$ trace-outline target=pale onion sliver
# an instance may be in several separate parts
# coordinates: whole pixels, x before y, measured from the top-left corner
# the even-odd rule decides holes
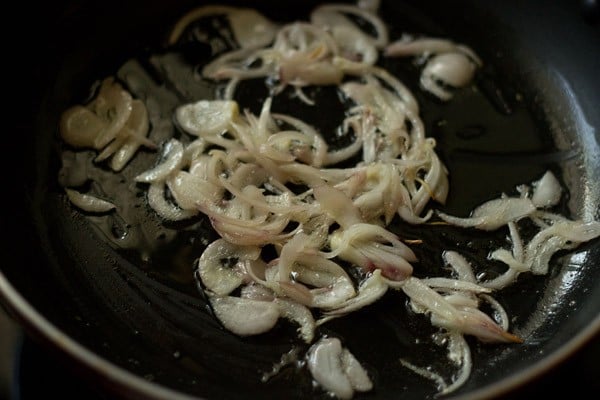
[[[116,205],[108,201],[104,200],[92,195],[79,192],[73,189],[65,188],[65,191],[68,197],[72,204],[81,209],[88,212],[99,213],[107,212],[116,208]]]
[[[98,135],[94,141],[94,148],[101,149],[113,140],[121,129],[125,126],[131,114],[132,108],[132,97],[130,93],[125,90],[111,77],[104,80],[100,88],[98,95],[94,101],[89,107],[98,115],[113,115],[115,116],[107,120],[107,124],[103,130]]]
[[[341,355],[341,361],[342,367],[354,390],[362,392],[369,391],[373,388],[373,383],[364,368],[356,358],[348,349],[344,348]]]
[[[308,367],[313,377],[323,388],[323,389],[341,399],[350,399],[354,393],[350,380],[343,370],[341,364],[342,346],[340,340],[336,338],[322,338],[309,349],[308,356]]]
[[[277,26],[262,14],[253,9],[240,8],[229,13],[228,17],[235,39],[242,48],[257,48],[265,46],[272,42],[276,34]]]
[[[210,302],[215,315],[227,330],[241,336],[249,336],[264,333],[272,329],[275,325],[280,315],[279,307],[273,302],[260,301],[230,296],[210,298]]]
[[[184,105],[177,108],[175,112],[175,117],[177,122],[182,129],[190,135],[203,137],[219,134],[226,130],[234,119],[238,114],[238,107],[237,102],[229,100],[202,100]]]
[[[153,183],[163,181],[171,174],[180,168],[183,162],[184,157],[184,148],[182,143],[176,139],[170,139],[166,144],[164,148],[164,160],[157,166],[135,177],[135,181],[138,182]]]
[[[534,183],[534,189],[532,199],[534,206],[542,208],[556,206],[560,200],[562,193],[562,189],[560,183],[551,171],[547,171],[540,180]]]
[[[471,217],[467,218],[461,218],[452,216],[438,211],[438,216],[443,220],[450,224],[462,227],[472,227],[489,231],[497,229],[511,222],[532,214],[536,209],[530,199],[526,198],[499,198],[487,202],[476,208],[473,212]]]
[[[197,215],[200,211],[188,210],[184,210],[169,201],[165,197],[165,188],[166,186],[164,182],[157,182],[155,183],[151,183],[148,189],[148,204],[158,215],[168,221],[178,221],[187,219]]]
[[[167,180],[166,183],[178,206],[185,210],[198,210],[198,203],[213,204],[217,202],[221,197],[223,193],[223,188],[197,175],[184,171],[179,171]]]
[[[141,100],[135,99],[132,102],[132,111],[128,121],[124,130],[131,129],[128,132],[130,135],[122,146],[116,151],[111,160],[111,167],[114,171],[118,171],[122,170],[135,154],[144,141],[145,142],[149,132],[149,122],[147,109],[144,103]]]
[[[82,148],[86,147],[93,148],[95,140],[99,133],[106,127],[107,122],[100,118],[88,108],[80,105],[76,105],[66,110],[61,116],[60,125],[60,132],[62,139],[70,145],[78,148]]]
[[[308,307],[294,301],[283,298],[276,298],[275,302],[279,308],[280,316],[298,324],[299,326],[298,330],[299,336],[307,343],[313,342],[316,326],[314,318]]]

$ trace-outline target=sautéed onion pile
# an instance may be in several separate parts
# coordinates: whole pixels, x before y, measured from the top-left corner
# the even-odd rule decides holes
[[[551,171],[518,187],[516,194],[503,194],[476,207],[468,217],[451,216],[435,206],[444,204],[450,190],[447,168],[436,153],[436,139],[427,136],[416,97],[399,78],[379,65],[382,58],[404,57],[412,59],[420,69],[420,88],[441,102],[451,102],[455,93],[470,85],[484,61],[469,47],[445,38],[407,35],[392,39],[374,1],[360,1],[355,5],[330,3],[316,7],[306,20],[279,24],[251,8],[210,5],[191,10],[175,24],[168,38],[168,46],[177,46],[186,35],[193,35],[196,21],[226,20],[232,48],[212,50],[217,56],[197,68],[195,79],[214,86],[214,96],[174,105],[171,119],[182,135],[155,138],[149,114],[153,105],[135,97],[125,82],[112,76],[101,80],[88,101],[65,110],[60,121],[60,136],[70,152],[93,151],[96,167],[117,175],[126,170],[139,152],[155,153],[155,165],[133,173],[135,185],[145,188],[148,208],[167,223],[206,217],[219,237],[196,256],[195,276],[214,313],[225,329],[242,337],[265,334],[282,319],[297,326],[298,339],[307,345],[303,363],[320,389],[344,400],[374,388],[374,379],[340,338],[320,334],[320,326],[378,302],[389,290],[403,293],[412,311],[427,317],[441,339],[455,372],[437,371],[403,358],[400,365],[435,382],[441,395],[453,392],[467,381],[473,367],[467,335],[482,341],[519,344],[525,340],[510,331],[509,316],[493,295],[515,282],[520,274],[547,275],[554,255],[600,236],[600,221],[573,220],[553,211],[564,195],[560,182]],[[408,239],[388,229],[394,220],[428,229],[433,224],[449,224],[460,228],[485,231],[508,230],[508,247],[489,248],[489,260],[505,264],[505,272],[489,279],[478,275],[468,255],[451,249],[441,252],[438,276],[417,277],[412,273],[420,267],[414,249],[422,242]],[[337,132],[323,132],[293,113],[278,113],[271,110],[288,92],[308,107],[320,107],[311,90],[316,87],[334,88],[347,109]],[[74,206],[95,217],[119,212],[128,205],[89,190],[89,182],[71,179],[64,182],[66,196]],[[258,113],[253,113],[235,97],[244,81],[259,79],[269,91]],[[331,146],[328,137],[336,136],[344,146]],[[524,234],[523,223],[535,230]],[[209,40],[196,33],[196,41]]]

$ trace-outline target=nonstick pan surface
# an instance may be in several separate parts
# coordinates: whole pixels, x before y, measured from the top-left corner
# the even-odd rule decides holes
[[[111,230],[97,228],[108,222],[89,218],[69,205],[58,181],[60,149],[56,129],[61,111],[85,98],[92,83],[135,59],[147,71],[150,57],[167,53],[159,48],[170,25],[198,2],[59,2],[37,5],[21,14],[31,35],[13,39],[12,61],[16,67],[9,91],[13,109],[7,112],[7,148],[5,202],[2,225],[5,233],[0,279],[0,291],[5,307],[31,334],[112,395],[127,398],[201,398],[214,399],[285,398],[329,398],[314,388],[307,372],[290,368],[263,384],[259,377],[296,345],[293,328],[284,324],[268,334],[242,340],[224,330],[213,318],[194,281],[192,265],[205,243],[217,237],[205,220],[190,226],[169,225],[166,230],[182,232],[174,239],[152,247],[149,258],[142,259],[136,251],[118,249],[105,232],[118,236],[124,227],[116,220],[109,221]],[[583,18],[579,2],[487,2],[383,2],[381,14],[395,36],[407,30],[448,37],[471,46],[487,62],[472,91],[458,96],[450,104],[440,104],[412,85],[421,104],[427,134],[436,138],[440,155],[450,171],[450,198],[444,210],[464,215],[481,202],[537,179],[547,168],[555,172],[568,190],[568,197],[561,205],[561,211],[577,218],[600,219],[600,139],[599,28]],[[526,276],[497,296],[512,317],[512,329],[526,339],[521,345],[474,345],[472,378],[451,397],[484,398],[500,395],[541,374],[579,348],[600,330],[600,243],[596,240],[553,259],[551,271],[546,277]],[[413,344],[421,325],[398,310],[399,296],[389,296],[376,306],[323,326],[323,332],[341,336],[373,373],[376,390],[356,398],[433,398],[436,388],[428,381],[402,368],[397,360],[404,354],[429,363],[436,357]],[[418,227],[403,227],[408,232],[430,239],[419,255],[425,260],[441,248],[478,245],[499,238],[483,235],[473,238],[447,226],[425,233]],[[305,19],[315,2],[257,2],[256,7],[274,20]],[[331,127],[341,109],[332,101],[317,111],[297,104],[283,105],[281,111],[298,110],[324,128]],[[247,86],[239,96],[255,110],[265,96],[260,87]],[[399,73],[415,82],[413,69],[399,67]],[[184,49],[191,63],[203,49]],[[149,211],[145,224],[161,223]],[[154,69],[154,82],[169,80]],[[141,154],[139,163],[153,158],[153,153]],[[143,194],[137,197],[143,210]]]

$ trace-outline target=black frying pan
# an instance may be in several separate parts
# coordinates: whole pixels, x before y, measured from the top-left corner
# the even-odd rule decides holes
[[[92,81],[111,73],[129,57],[147,58],[163,39],[170,24],[198,2],[81,2],[64,1],[25,6],[16,16],[30,36],[14,33],[9,60],[17,68],[9,78],[11,87],[5,134],[11,157],[4,174],[11,178],[5,188],[3,258],[0,277],[0,293],[5,307],[31,336],[61,356],[110,395],[125,398],[328,398],[313,388],[308,374],[290,369],[264,385],[259,376],[295,344],[293,330],[285,325],[261,337],[241,340],[222,329],[210,313],[194,282],[191,263],[202,249],[186,235],[156,251],[152,262],[140,262],[135,254],[115,250],[84,217],[65,201],[56,177],[60,166],[56,129],[59,115],[66,107],[84,100]],[[536,178],[547,168],[557,172],[570,192],[562,210],[576,216],[600,216],[600,138],[599,29],[593,11],[576,1],[530,1],[519,2],[467,1],[451,2],[426,1],[384,2],[382,14],[395,35],[411,30],[455,39],[474,48],[487,63],[477,82],[486,108],[475,102],[443,106],[419,92],[428,134],[438,139],[440,155],[452,173],[448,213],[465,213],[483,201]],[[524,335],[525,344],[507,346],[474,346],[474,369],[470,380],[453,395],[459,398],[484,398],[503,394],[545,372],[593,337],[600,328],[600,242],[595,241],[554,259],[551,273],[545,277],[525,277],[498,297],[513,317],[513,328]],[[411,345],[421,326],[396,309],[398,298],[385,298],[380,305],[324,326],[325,332],[342,335],[374,374],[376,391],[356,398],[431,398],[436,390],[431,384],[398,366],[399,355],[421,352]],[[305,19],[315,2],[256,2],[256,7],[275,20]],[[451,229],[441,235],[448,239],[431,246],[456,246],[468,238]],[[193,234],[208,238],[215,234],[203,225]],[[445,118],[452,122],[442,127],[435,122]],[[320,113],[305,112],[318,123]],[[256,94],[246,93],[250,107]]]

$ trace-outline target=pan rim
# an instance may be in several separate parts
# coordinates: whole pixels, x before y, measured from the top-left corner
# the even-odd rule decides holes
[[[38,335],[47,342],[73,361],[82,365],[93,374],[93,378],[102,378],[100,384],[121,395],[130,393],[134,399],[142,395],[144,399],[155,400],[163,399],[178,400],[197,400],[203,398],[185,394],[154,382],[149,381],[103,358],[79,343],[57,327],[36,310],[18,291],[10,282],[1,270],[0,272],[0,299],[5,307],[10,311],[9,316],[18,321],[20,326],[30,335]],[[459,400],[481,400],[507,394],[532,381],[553,369],[582,347],[600,332],[600,312],[589,324],[557,349],[548,354],[522,370],[514,372],[501,380],[470,392],[450,397]]]
[[[53,324],[35,309],[16,289],[0,270],[0,297],[5,305],[12,311],[9,316],[19,321],[21,326],[30,335],[39,335],[53,346],[54,346],[71,359],[83,365],[95,374],[106,379],[106,383],[113,383],[115,387],[121,388],[121,391],[133,391],[133,394],[142,395],[146,398],[151,399],[196,400],[200,397],[190,396],[158,384],[146,380],[107,360],[80,344]]]

